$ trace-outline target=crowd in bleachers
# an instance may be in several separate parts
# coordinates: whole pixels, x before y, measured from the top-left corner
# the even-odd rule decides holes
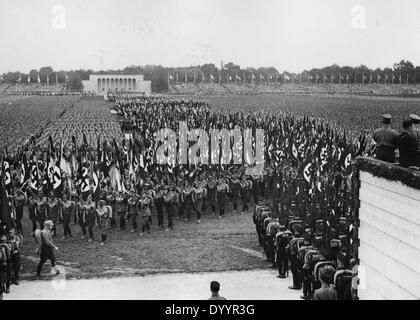
[[[395,96],[414,96],[420,94],[420,86],[409,84],[377,84],[373,83],[359,84],[353,84],[341,83],[343,84],[320,83],[316,84],[312,83],[288,83],[284,84],[278,83],[261,83],[245,84],[237,82],[232,82],[228,83],[188,83],[170,84],[168,92],[171,94],[180,95],[244,95],[267,94],[335,94],[358,95]]]

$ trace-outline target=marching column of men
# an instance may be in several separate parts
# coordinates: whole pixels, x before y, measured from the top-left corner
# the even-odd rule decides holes
[[[328,229],[333,236],[327,237],[325,225],[322,219],[318,219],[314,224],[310,220],[302,221],[293,199],[290,206],[286,206],[285,213],[282,205],[276,212],[274,206],[261,199],[255,207],[253,218],[256,228],[259,244],[263,248],[266,258],[278,271],[277,278],[286,278],[290,268],[294,284],[288,289],[297,290],[302,290],[301,298],[306,300],[318,299],[320,295],[314,295],[315,291],[320,288],[322,280],[337,292],[338,299],[347,300],[357,299],[357,286],[354,279],[357,279],[356,262],[348,246],[352,240],[347,232],[349,220],[345,217],[341,217],[338,223]],[[327,239],[328,244],[324,245]]]

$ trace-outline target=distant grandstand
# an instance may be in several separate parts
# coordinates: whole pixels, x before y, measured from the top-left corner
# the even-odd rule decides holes
[[[70,95],[83,93],[86,94],[89,92],[84,92],[68,90],[67,89],[65,84],[55,84],[51,85],[41,84],[18,84],[2,83],[0,86],[0,95]]]
[[[234,82],[230,83],[195,83],[186,82],[188,83],[169,84],[168,93],[174,95],[246,95],[269,94],[326,94],[363,95],[386,96],[395,96],[420,97],[420,84],[328,84],[296,84],[288,83],[284,84],[266,83],[257,84],[241,83]]]

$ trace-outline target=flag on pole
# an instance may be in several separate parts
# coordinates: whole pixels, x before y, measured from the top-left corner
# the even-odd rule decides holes
[[[30,74],[28,74],[28,77],[27,82],[30,83]]]
[[[169,78],[170,80],[174,80],[174,77],[170,74],[169,73]]]
[[[239,77],[236,73],[235,76],[235,80],[240,81],[242,80],[241,77]]]
[[[47,85],[49,85],[49,74],[47,74]]]
[[[41,83],[40,77],[38,73],[37,78],[37,82],[40,83]]]
[[[66,73],[65,79],[67,83],[69,80],[69,78],[67,74]]]
[[[21,76],[19,76],[18,80],[17,78],[17,83],[21,83],[21,79],[22,81]]]
[[[290,77],[286,74],[284,72],[284,82],[285,82],[287,81],[285,80],[290,81]]]
[[[212,81],[216,80],[215,79],[213,75],[214,74],[210,74],[210,80]]]

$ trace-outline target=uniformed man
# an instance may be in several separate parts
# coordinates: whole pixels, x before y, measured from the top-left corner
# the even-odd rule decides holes
[[[52,239],[52,235],[51,231],[54,223],[50,220],[44,221],[44,227],[40,235],[41,242],[40,245],[40,261],[37,267],[37,277],[41,277],[42,268],[45,262],[49,259],[51,262],[54,274],[58,275],[59,271],[56,267],[56,262],[54,252],[54,250],[58,251],[58,247],[53,243]]]
[[[110,219],[110,227],[111,229],[115,229],[117,226],[116,218],[114,213],[116,212],[116,199],[117,193],[112,189],[114,188],[110,187],[108,193],[106,197],[106,201],[107,205],[111,206],[111,207],[113,214],[111,218]]]
[[[121,231],[126,229],[126,222],[125,217],[127,210],[127,198],[125,194],[121,191],[119,191],[118,194],[115,199],[116,203],[115,206],[115,210],[116,214],[119,218],[119,227],[116,231]]]
[[[32,226],[32,231],[30,235],[34,235],[35,231],[37,228],[37,220],[38,222],[37,213],[37,198],[35,192],[31,192],[28,201],[28,209],[29,219],[31,220]]]
[[[156,228],[163,229],[164,227],[164,195],[165,193],[164,186],[159,184],[156,184],[155,188],[156,192],[155,203],[157,214],[157,216],[158,224]]]
[[[175,203],[177,194],[176,194],[175,190],[175,186],[174,184],[170,184],[170,185],[166,187],[166,192],[164,196],[164,201],[165,209],[167,213],[168,223],[168,228],[164,231],[169,231],[173,230],[173,218],[175,214]]]
[[[140,214],[142,218],[142,232],[138,235],[142,236],[143,235],[146,230],[148,234],[149,232],[150,234],[150,228],[151,214],[150,205],[152,201],[151,197],[150,196],[146,190],[142,190],[142,192],[139,200]]]
[[[391,128],[391,120],[392,118],[390,114],[383,114],[382,119],[382,127],[374,131],[373,135],[373,139],[376,144],[376,158],[383,161],[394,163],[395,161],[396,137],[397,139],[398,133]]]
[[[6,293],[10,293],[11,277],[12,266],[11,257],[11,251],[12,249],[10,244],[7,240],[7,230],[5,224],[1,224],[0,237],[0,249],[2,252],[2,258],[1,275],[0,273],[1,279],[1,283],[2,287],[0,291]]]
[[[413,125],[412,133],[413,137],[417,140],[418,145],[420,148],[420,117],[416,114],[410,114],[410,119]]]
[[[108,242],[107,237],[107,231],[109,227],[110,217],[111,219],[112,214],[112,210],[111,206],[107,205],[106,204],[105,200],[100,199],[102,200],[99,200],[98,208],[96,210],[98,218],[98,227],[101,231],[101,240],[100,244],[103,245]]]
[[[184,221],[190,221],[192,213],[195,211],[195,197],[194,188],[191,184],[190,180],[187,179],[185,182],[185,186],[183,190],[183,196],[182,196],[184,203],[184,212],[186,215]]]
[[[27,197],[25,193],[20,189],[16,189],[16,190],[14,194],[14,203],[16,210],[16,221],[15,219],[16,225],[16,232],[18,233],[22,233],[23,231],[22,227],[22,223],[21,221],[23,217],[23,208],[27,201]]]
[[[10,245],[11,251],[11,267],[13,284],[18,285],[19,283],[19,273],[21,265],[20,262],[21,261],[20,256],[20,251],[23,244],[23,237],[20,233],[20,235],[16,235],[15,233],[15,229],[11,228],[9,231],[9,237],[8,241]]]
[[[314,249],[311,244],[311,242],[310,235],[306,233],[305,235],[304,233],[304,241],[298,252],[297,261],[297,269],[299,273],[303,283],[303,295],[300,297],[305,300],[306,300],[310,299],[311,287],[311,282],[309,266],[305,266],[305,257],[307,252]]]
[[[0,245],[0,300],[3,300],[3,293],[6,292],[7,274],[7,251],[6,247]],[[5,241],[6,239],[6,225],[2,223],[0,223],[0,242]]]
[[[232,178],[230,182],[230,187],[232,195],[232,200],[233,208],[232,213],[236,213],[237,209],[240,191],[240,181],[237,174],[235,173]]]
[[[266,232],[268,224],[272,221],[273,217],[272,216],[272,212],[270,211],[266,211],[261,214],[261,218],[262,224],[261,228],[262,230],[262,239],[264,252],[266,256],[266,260],[268,261],[270,260],[269,251],[269,240],[267,236],[267,232]],[[261,199],[257,201],[257,204],[262,203],[262,199]]]
[[[249,204],[251,196],[252,183],[250,179],[249,181],[245,175],[244,176],[243,174],[242,179],[240,182],[240,190],[242,197],[243,209],[242,207],[241,215],[247,213],[249,209]]]
[[[229,190],[228,184],[224,178],[220,178],[217,185],[216,190],[216,196],[219,209],[219,215],[218,219],[220,219],[224,218],[225,213],[225,209],[227,197],[227,194]]]
[[[288,255],[289,245],[292,238],[293,237],[291,231],[287,229],[285,225],[285,221],[282,221],[279,225],[279,229],[275,236],[276,258],[277,265],[278,269],[278,278],[286,278],[286,273],[288,269]]]
[[[401,167],[408,168],[411,166],[420,166],[419,155],[419,149],[417,141],[413,135],[413,126],[411,120],[403,120],[402,130],[403,129],[402,133],[397,136],[396,141],[396,145],[399,150],[399,164]]]
[[[201,217],[203,213],[203,206],[204,198],[206,194],[206,190],[202,183],[200,181],[196,181],[194,184],[194,192],[195,204],[196,220],[198,224],[201,223]]]
[[[216,215],[216,204],[217,200],[216,197],[217,185],[217,181],[213,174],[212,173],[207,184],[207,190],[209,206],[211,209],[213,214]]]
[[[69,195],[66,193],[63,194],[63,198],[61,201],[62,217],[63,229],[63,233],[64,235],[62,239],[63,240],[67,238],[72,237],[71,229],[70,228],[71,217],[76,211],[77,206],[75,202],[69,200]]]
[[[47,213],[48,219],[52,221],[53,223],[52,233],[54,238],[57,234],[56,225],[59,221],[59,217],[60,203],[58,199],[55,196],[54,192],[51,191],[49,197],[47,204]]]
[[[37,214],[38,222],[40,226],[40,228],[42,228],[44,224],[44,222],[47,218],[47,208],[48,204],[47,202],[47,198],[43,193],[41,189],[38,193],[37,202]]]
[[[289,289],[296,290],[300,290],[302,286],[302,280],[300,272],[298,272],[298,253],[300,249],[304,244],[304,239],[301,235],[301,228],[295,227],[295,229],[293,237],[289,244],[289,258],[291,265],[291,270],[293,278],[293,286],[289,287]]]
[[[276,246],[276,240],[275,238],[277,233],[280,228],[280,224],[279,219],[275,216],[268,224],[266,229],[267,245],[268,252],[267,255],[269,259],[272,263],[272,267],[276,267],[276,256],[275,252]]]
[[[137,220],[139,213],[139,207],[138,202],[139,198],[135,192],[131,190],[129,197],[127,201],[127,206],[128,216],[132,223],[132,230],[129,232],[133,233],[137,231],[138,223],[137,225]],[[105,212],[105,209],[101,210]]]
[[[86,201],[82,207],[84,216],[84,220],[88,231],[88,235],[89,237],[88,242],[92,242],[94,237],[93,230],[93,228],[96,223],[97,219],[96,204],[93,200],[93,198],[91,194],[89,194]]]

